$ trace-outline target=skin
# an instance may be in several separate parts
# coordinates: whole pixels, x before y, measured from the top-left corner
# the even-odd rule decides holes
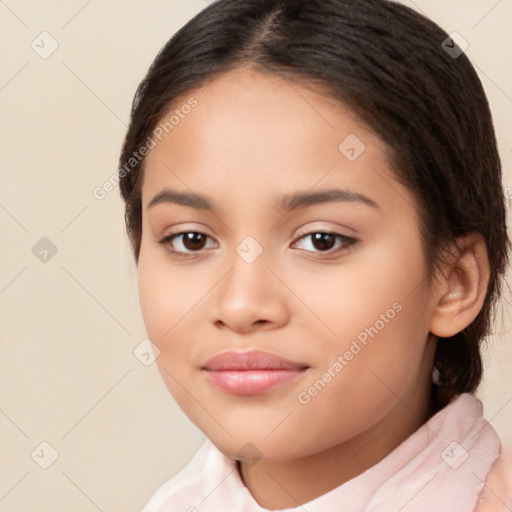
[[[222,75],[206,87],[190,92],[172,107],[177,108],[192,95],[199,103],[146,157],[143,187],[143,232],[138,268],[141,308],[149,337],[162,351],[157,361],[164,382],[185,413],[225,455],[240,460],[241,478],[259,504],[270,509],[294,507],[318,497],[373,466],[422,425],[430,415],[430,391],[436,336],[450,336],[470,323],[481,307],[488,277],[485,244],[477,234],[459,240],[459,248],[432,283],[428,281],[414,194],[395,180],[385,144],[341,104],[283,79],[243,68]],[[227,350],[244,351],[254,349],[266,351],[309,366],[307,372],[281,387],[252,397],[228,394],[212,385],[200,368],[211,356]],[[401,309],[307,405],[298,401],[298,394],[308,390],[366,328],[374,325],[395,303]],[[368,196],[378,207],[359,201],[333,201],[286,212],[276,209],[276,198],[299,191],[312,192],[337,188]],[[165,189],[203,194],[216,206],[216,213],[169,202],[148,206],[152,199]],[[335,241],[330,250],[314,244],[310,233],[334,232],[357,240],[352,246]],[[367,147],[355,161],[350,161],[337,148],[349,134],[355,134]],[[235,250],[250,235],[264,251],[253,263],[247,263]],[[158,242],[171,233],[205,232],[197,251],[180,236],[165,245]],[[170,251],[186,252],[185,259]]]

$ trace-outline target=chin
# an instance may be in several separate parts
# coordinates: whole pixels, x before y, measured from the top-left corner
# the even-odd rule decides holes
[[[224,432],[220,436],[218,430],[214,433],[203,429],[202,430],[211,442],[226,456],[232,459],[253,461],[262,460],[270,462],[275,461],[294,459],[302,457],[306,455],[304,441],[300,442],[299,437],[299,429],[295,429],[293,434],[286,430],[280,434],[272,434],[267,439],[260,429],[253,433],[248,428],[239,430],[244,434],[238,434],[233,430],[229,430],[233,437],[231,437]],[[311,447],[311,453],[315,453],[319,447]]]

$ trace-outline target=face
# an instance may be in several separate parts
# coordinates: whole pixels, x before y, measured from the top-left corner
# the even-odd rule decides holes
[[[175,111],[194,97],[194,105],[146,156],[143,188],[143,232],[138,268],[140,300],[148,335],[161,352],[156,363],[169,390],[189,418],[227,455],[238,459],[242,450],[253,450],[258,457],[282,461],[320,452],[362,435],[380,423],[400,421],[398,410],[424,392],[432,367],[433,352],[428,339],[429,319],[433,307],[420,236],[420,226],[413,195],[394,179],[384,144],[344,106],[293,83],[244,68],[222,75],[205,88],[191,92],[172,107]]]

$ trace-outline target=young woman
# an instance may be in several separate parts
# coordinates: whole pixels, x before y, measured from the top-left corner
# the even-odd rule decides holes
[[[177,403],[209,439],[188,466],[156,492],[144,511],[353,511],[512,510],[511,490],[497,432],[483,419],[481,404],[473,394],[483,374],[479,346],[489,330],[507,264],[508,243],[500,164],[490,112],[482,86],[462,47],[434,23],[402,5],[383,0],[221,0],[213,3],[173,36],[157,56],[136,94],[120,161],[121,192],[126,203],[126,221],[138,266],[141,307],[148,335],[161,354],[157,360],[162,377]]]

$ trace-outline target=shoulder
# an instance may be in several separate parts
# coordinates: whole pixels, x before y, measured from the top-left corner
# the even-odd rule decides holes
[[[142,512],[159,512],[168,509],[167,505],[171,499],[174,505],[178,504],[182,507],[184,511],[191,509],[190,504],[190,498],[200,491],[205,479],[201,477],[205,468],[218,465],[219,461],[214,460],[216,453],[210,441],[206,440],[186,466],[177,474],[158,488],[144,508]]]
[[[259,510],[252,496],[241,479],[236,461],[223,454],[208,438],[185,468],[158,489],[142,512],[188,512],[228,510]]]
[[[483,490],[482,498],[474,512],[509,512],[512,508],[512,454],[510,449],[503,449],[502,453],[495,466],[490,472]]]

